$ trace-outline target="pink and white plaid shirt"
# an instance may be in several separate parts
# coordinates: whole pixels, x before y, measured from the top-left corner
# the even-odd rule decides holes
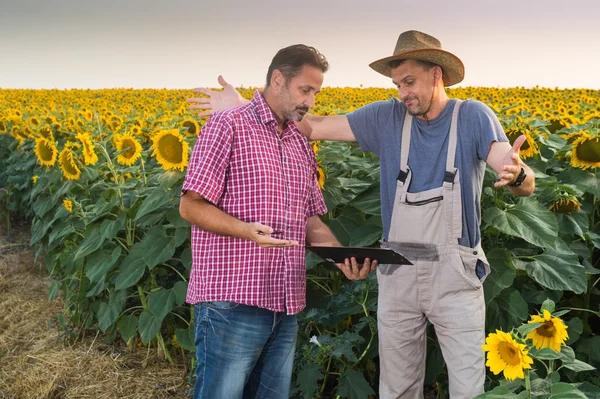
[[[194,191],[226,213],[245,222],[259,222],[283,233],[272,237],[297,240],[298,246],[283,248],[262,248],[253,241],[218,235],[192,226],[192,244],[193,264],[187,294],[187,302],[191,304],[207,301],[229,301],[294,314],[302,310],[306,302],[305,240],[307,219],[311,216],[327,212],[317,178],[317,165],[311,146],[292,121],[287,123],[282,134],[277,131],[277,120],[259,90],[250,103],[233,109],[215,113],[204,126],[192,153],[182,191]]]

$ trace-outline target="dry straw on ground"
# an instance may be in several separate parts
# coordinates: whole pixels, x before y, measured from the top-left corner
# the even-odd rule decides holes
[[[63,304],[60,300],[47,302],[49,280],[44,275],[44,267],[34,261],[33,255],[27,244],[28,240],[25,227],[9,241],[0,236],[0,398],[21,399],[124,398],[184,398],[189,387],[183,365],[175,366],[148,358],[145,349],[131,355],[125,348],[105,345],[103,336],[90,336],[67,345],[58,336],[59,330],[48,326],[53,317],[61,312]]]

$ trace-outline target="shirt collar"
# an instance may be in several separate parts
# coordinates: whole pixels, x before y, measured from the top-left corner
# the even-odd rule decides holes
[[[277,120],[274,113],[264,98],[262,93],[260,90],[256,90],[253,97],[251,101],[258,116],[261,122],[265,125],[270,125],[274,124],[277,125]],[[286,120],[284,124],[284,130],[288,128],[290,125],[294,125],[293,121]]]

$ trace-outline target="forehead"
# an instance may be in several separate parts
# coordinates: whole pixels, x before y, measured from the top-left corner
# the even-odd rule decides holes
[[[323,82],[324,78],[324,73],[318,68],[308,65],[304,65],[301,70],[300,73],[291,79],[291,84],[299,86],[310,86],[316,89],[320,88]]]
[[[417,61],[410,59],[404,61],[401,65],[391,70],[391,75],[392,79],[396,82],[400,81],[408,76],[416,76],[425,73],[425,71],[421,65],[417,63]]]

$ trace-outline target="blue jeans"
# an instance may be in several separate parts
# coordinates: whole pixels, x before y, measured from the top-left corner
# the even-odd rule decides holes
[[[195,341],[197,361],[196,376],[194,391],[194,399],[228,399],[247,398],[276,399],[289,398],[292,372],[298,326],[296,316],[231,302],[205,302],[195,305]]]

